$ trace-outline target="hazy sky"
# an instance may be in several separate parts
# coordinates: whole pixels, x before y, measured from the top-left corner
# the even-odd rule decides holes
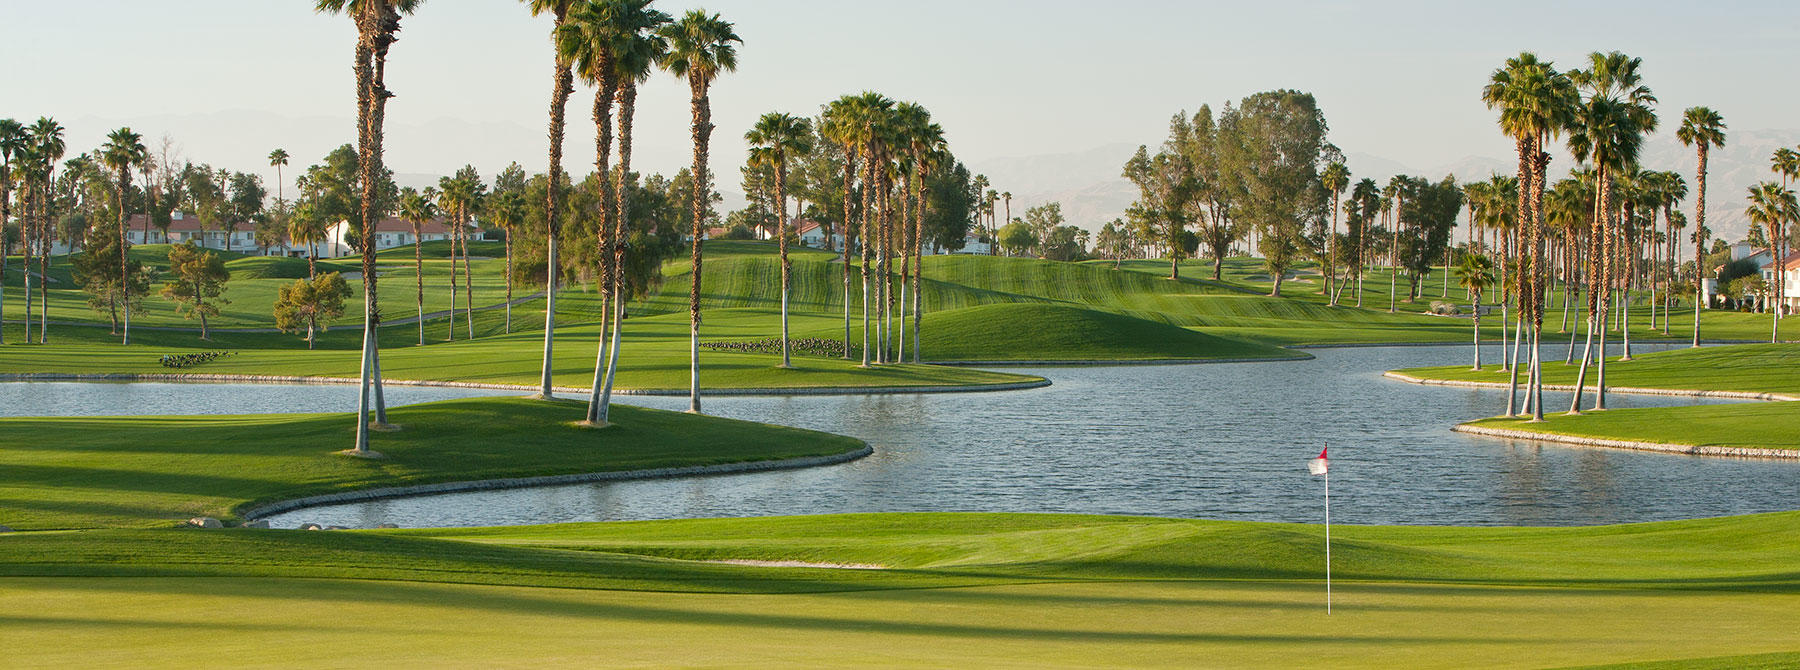
[[[1331,125],[1330,139],[1347,152],[1367,152],[1423,170],[1473,155],[1507,157],[1511,151],[1477,96],[1485,77],[1507,57],[1527,48],[1568,67],[1590,51],[1619,49],[1640,57],[1667,118],[1696,103],[1720,109],[1734,129],[1793,128],[1800,96],[1789,73],[1800,56],[1800,2],[1263,2],[914,0],[880,3],[810,0],[717,0],[703,6],[736,23],[743,40],[739,72],[724,76],[714,88],[715,162],[723,190],[735,190],[745,127],[762,111],[809,113],[839,94],[869,89],[925,104],[947,131],[953,150],[966,161],[1077,151],[1111,143],[1158,143],[1171,113],[1276,87],[1315,92]],[[172,131],[190,159],[264,172],[269,149],[286,147],[298,168],[353,137],[352,26],[348,18],[316,15],[305,0],[87,0],[9,4],[0,49],[0,117],[55,116],[67,126],[72,153],[95,146],[111,126],[128,123],[151,139]],[[399,172],[448,172],[467,161],[490,173],[510,159],[542,171],[550,66],[547,17],[533,17],[513,0],[429,0],[404,26],[391,57],[388,161]],[[642,93],[637,168],[670,172],[688,162],[686,88],[664,74]],[[569,165],[576,171],[592,161],[591,91],[579,88],[570,105]],[[660,8],[676,15],[696,4],[661,0]]]

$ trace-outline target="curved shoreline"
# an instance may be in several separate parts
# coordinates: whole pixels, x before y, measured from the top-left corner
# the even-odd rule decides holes
[[[925,361],[931,365],[981,367],[1091,367],[1124,366],[1187,365],[1222,363],[1284,362],[1314,360],[1316,356],[1302,353],[1301,355],[1285,357],[1256,357],[1201,359],[1139,359],[1117,360],[1093,359],[1059,360],[1010,360],[988,361]]]
[[[1608,386],[1607,392],[1646,395],[1704,397],[1772,401],[1797,401],[1800,397],[1776,393],[1714,390],[1677,389]],[[1470,388],[1499,389],[1509,388],[1510,383],[1419,378],[1394,371],[1383,372],[1384,377],[1413,384]],[[1557,391],[1575,391],[1575,385],[1545,384],[1542,389]],[[1587,389],[1591,391],[1594,387],[1588,385]]]
[[[581,483],[704,476],[796,469],[839,464],[858,460],[872,454],[874,449],[865,443],[860,449],[832,455],[708,465],[582,473],[528,477],[460,481],[397,487],[385,487],[303,497],[269,503],[234,511],[244,522],[310,507],[402,497],[481,490],[492,490]]]
[[[1467,424],[1458,424],[1450,429],[1455,432],[1497,438],[1558,443],[1585,447],[1645,451],[1702,456],[1792,460],[1800,458],[1800,450],[1742,447],[1692,445],[1587,437],[1511,429],[1492,428]]]
[[[358,384],[361,380],[350,378],[264,375],[153,373],[0,373],[0,382],[58,381],[123,382],[239,383],[345,385]],[[779,396],[949,393],[1019,390],[1050,386],[1052,382],[1046,378],[1028,381],[993,384],[908,386],[758,388],[701,389],[701,396]],[[504,390],[535,392],[541,389],[533,385],[451,381],[383,379],[383,385]],[[615,389],[614,395],[637,396],[687,396],[688,389]],[[588,394],[592,390],[584,387],[553,387],[553,393]]]

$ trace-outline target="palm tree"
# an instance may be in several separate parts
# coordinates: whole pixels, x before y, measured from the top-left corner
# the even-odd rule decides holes
[[[505,323],[504,332],[510,335],[511,325],[511,310],[513,299],[513,237],[525,216],[523,195],[517,193],[505,193],[490,200],[486,209],[488,220],[504,234],[506,295],[505,304]]]
[[[857,140],[861,127],[858,117],[860,113],[858,97],[846,95],[828,104],[822,116],[819,131],[822,139],[842,148],[845,158],[842,179],[843,217],[841,226],[845,240],[843,248],[842,287],[843,321],[844,325],[843,358],[849,360],[851,353],[851,241],[856,240],[853,211],[855,204],[853,189],[860,146]]]
[[[271,166],[276,168],[278,175],[277,179],[278,193],[277,202],[284,202],[284,180],[282,177],[282,168],[289,164],[289,154],[284,149],[278,148],[270,153],[268,158]]]
[[[365,309],[357,432],[352,454],[368,456],[369,404],[372,390],[375,423],[386,426],[385,406],[380,378],[378,342],[379,313],[376,280],[374,229],[378,219],[376,195],[380,184],[385,103],[393,95],[385,86],[385,63],[388,52],[400,28],[401,15],[411,15],[424,0],[317,0],[316,11],[348,14],[357,27],[358,37],[354,50],[354,69],[357,81],[357,124],[361,198],[360,207],[362,242],[360,246]]]
[[[1780,184],[1772,182],[1762,182],[1749,189],[1748,198],[1751,204],[1746,210],[1746,215],[1753,223],[1762,225],[1769,233],[1771,254],[1776,268],[1775,283],[1780,285],[1784,280],[1785,271],[1780,258],[1773,253],[1779,246],[1774,240],[1781,236],[1785,224],[1800,221],[1800,207],[1792,190]],[[1782,307],[1779,301],[1781,295],[1778,288],[1771,292],[1777,301],[1772,310],[1772,328],[1771,343],[1779,342],[1779,323]]]
[[[689,86],[692,121],[693,167],[694,184],[691,205],[693,219],[692,242],[692,278],[690,296],[690,412],[701,412],[699,396],[699,358],[700,292],[702,272],[702,242],[704,221],[709,198],[708,145],[712,130],[709,89],[718,74],[735,70],[737,62],[735,43],[742,43],[732,23],[699,10],[692,10],[678,21],[660,27],[657,32],[667,41],[668,50],[661,60],[661,66],[678,77],[685,77]]]
[[[5,223],[11,220],[11,185],[13,177],[12,172],[14,156],[21,154],[26,145],[27,137],[23,126],[13,118],[0,119],[0,238],[5,235]],[[0,278],[4,278],[8,245],[6,240],[0,239]],[[3,291],[0,291],[0,323],[3,323],[4,308]],[[3,333],[0,333],[0,344],[4,343]],[[29,329],[27,329],[27,340],[29,340]]]
[[[786,368],[792,367],[789,339],[789,317],[790,263],[788,255],[789,222],[787,212],[787,166],[791,157],[807,154],[812,150],[813,131],[808,119],[784,113],[771,112],[762,115],[745,136],[745,140],[760,153],[774,171],[778,244],[780,260],[782,361],[779,367]]]
[[[617,137],[619,153],[618,166],[614,175],[615,194],[611,253],[615,270],[610,288],[612,309],[607,362],[597,404],[591,401],[588,419],[592,425],[606,425],[609,419],[610,401],[617,369],[626,294],[624,277],[627,243],[625,226],[628,221],[630,197],[632,148],[636,93],[639,85],[648,79],[669,48],[667,42],[656,30],[671,21],[669,15],[634,4],[637,17],[621,22],[630,29],[616,36],[615,61],[621,90]]]
[[[122,343],[129,344],[130,317],[131,313],[129,295],[124,293],[129,285],[127,258],[128,241],[126,235],[127,219],[129,206],[126,197],[130,187],[131,168],[141,162],[148,151],[142,143],[142,136],[125,127],[109,133],[107,143],[101,147],[101,161],[117,175],[115,194],[120,240],[120,288],[123,305],[123,334]]]
[[[557,46],[557,38],[567,21],[570,10],[578,0],[520,0],[527,4],[534,17],[547,12],[553,15],[552,39],[554,58],[553,85],[548,127],[549,149],[547,176],[545,229],[547,266],[545,323],[539,397],[546,400],[554,398],[552,380],[557,281],[560,270],[556,243],[560,233],[558,205],[560,181],[563,171],[561,165],[565,124],[565,108],[573,89],[572,65]]]
[[[1556,71],[1550,62],[1539,60],[1534,53],[1522,52],[1493,73],[1482,94],[1489,109],[1500,109],[1499,124],[1503,132],[1515,140],[1519,162],[1516,193],[1517,227],[1524,247],[1519,286],[1519,324],[1531,323],[1531,355],[1526,396],[1535,421],[1542,417],[1539,353],[1541,338],[1543,286],[1543,237],[1541,208],[1548,154],[1543,150],[1549,138],[1562,130],[1571,120],[1575,91],[1572,80]],[[1512,387],[1517,385],[1517,360],[1512,360]],[[1508,399],[1508,414],[1512,413],[1517,388]],[[1514,340],[1523,339],[1521,331]]]
[[[401,194],[399,204],[399,217],[411,224],[415,243],[415,258],[416,300],[419,338],[418,345],[425,345],[424,332],[425,314],[423,308],[422,239],[422,224],[436,217],[435,191],[429,188],[422,193],[408,186]]]
[[[1340,161],[1333,161],[1327,165],[1321,175],[1322,184],[1331,195],[1331,208],[1332,212],[1331,225],[1327,237],[1322,289],[1327,296],[1329,305],[1336,306],[1337,298],[1332,286],[1336,278],[1335,259],[1335,241],[1340,200],[1344,190],[1349,186],[1350,170]]]
[[[1704,270],[1704,248],[1707,236],[1705,224],[1705,211],[1708,156],[1711,147],[1724,145],[1726,137],[1725,131],[1727,127],[1719,113],[1706,107],[1690,107],[1684,111],[1683,121],[1676,134],[1678,139],[1686,146],[1696,147],[1698,162],[1696,184],[1697,200],[1695,214],[1695,231],[1693,237],[1695,244],[1695,284],[1696,296],[1692,347],[1699,347],[1701,343],[1700,324],[1701,308],[1706,301],[1702,277]]]
[[[1473,371],[1481,371],[1480,338],[1481,296],[1484,291],[1493,284],[1492,263],[1487,256],[1477,253],[1469,253],[1464,256],[1462,263],[1454,269],[1459,284],[1469,293],[1474,326],[1474,356]]]
[[[913,363],[920,363],[920,336],[922,320],[922,292],[924,216],[928,201],[928,170],[933,166],[950,160],[942,127],[930,121],[929,113],[915,105],[916,111],[908,112],[909,124],[909,145],[914,171],[911,183],[915,184],[912,239],[910,249],[914,257],[912,318],[913,322]]]
[[[1588,91],[1588,97],[1577,110],[1568,146],[1577,161],[1591,161],[1596,169],[1597,209],[1599,213],[1590,245],[1590,285],[1598,300],[1590,296],[1590,340],[1597,336],[1600,355],[1596,363],[1596,389],[1594,409],[1605,410],[1605,330],[1618,268],[1614,262],[1616,230],[1613,191],[1617,173],[1636,163],[1643,134],[1655,130],[1656,118],[1651,108],[1657,100],[1648,87],[1641,84],[1640,59],[1630,58],[1619,52],[1590,54],[1590,68],[1570,72],[1570,80]],[[1591,351],[1584,347],[1583,359],[1571,405],[1571,413],[1578,413]]]
[[[1011,222],[1010,211],[1010,202],[1013,196],[1009,191],[1004,191],[1000,195],[1004,202],[1004,216],[1009,223]],[[994,255],[998,246],[997,241],[990,237],[989,255]],[[994,230],[989,233],[993,233],[997,231],[997,225]]]
[[[1785,262],[1787,254],[1786,247],[1787,234],[1778,225],[1770,229],[1771,258],[1777,268],[1774,285],[1772,291],[1776,307],[1776,320],[1778,321],[1785,306]],[[1800,154],[1786,147],[1775,150],[1771,160],[1771,171],[1781,176],[1781,186],[1786,189],[1791,179],[1800,178]]]
[[[1399,247],[1400,231],[1404,224],[1403,219],[1405,192],[1410,180],[1404,175],[1396,175],[1391,177],[1387,186],[1384,190],[1384,195],[1394,203],[1392,220],[1393,224],[1392,243],[1390,250],[1390,313],[1395,313],[1397,309],[1397,277],[1400,272]]]

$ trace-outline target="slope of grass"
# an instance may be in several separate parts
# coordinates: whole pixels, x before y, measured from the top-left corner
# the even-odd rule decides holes
[[[1214,336],[1162,323],[1112,313],[1056,304],[1002,303],[930,313],[924,319],[921,352],[926,360],[1131,360],[1259,358],[1293,358],[1305,355],[1268,345]]]
[[[374,434],[371,446],[386,458],[362,460],[329,453],[350,444],[356,423],[350,414],[0,419],[0,434],[32,437],[0,451],[0,522],[20,529],[168,526],[198,514],[228,518],[247,506],[289,498],[363,488],[482,479],[698,465],[837,454],[861,448],[857,440],[810,431],[625,406],[613,408],[614,427],[596,431],[572,425],[584,416],[584,402],[547,402],[516,398],[477,398],[393,408],[389,419],[405,429]]]
[[[162,369],[159,357],[170,350],[160,345],[103,343],[0,347],[0,372],[88,373],[285,375],[356,378],[359,360],[355,342],[359,330],[345,329],[331,333],[340,346],[331,349],[245,348],[232,357],[181,370]],[[972,369],[922,365],[887,365],[861,370],[852,360],[797,356],[792,369],[778,369],[779,356],[702,349],[700,378],[705,389],[976,385],[1034,381],[1040,378]],[[383,374],[390,379],[449,381],[536,385],[542,361],[542,333],[524,332],[424,346],[401,347],[382,351]],[[688,321],[686,313],[628,319],[621,349],[618,387],[628,389],[687,389],[688,380]],[[599,333],[596,325],[561,328],[556,343],[555,384],[585,388],[591,381]],[[766,337],[778,330],[776,318],[760,310],[715,310],[707,313],[704,332],[707,339],[742,341]],[[795,330],[822,330],[838,320],[803,316],[794,321]],[[417,331],[412,325],[384,329],[384,340],[416,341]],[[502,315],[497,310],[482,313],[483,323],[495,328]],[[431,325],[430,337],[441,337],[443,321]],[[520,312],[514,320],[530,323],[531,318]],[[293,337],[289,335],[264,334],[256,338]]]
[[[1043,667],[1536,667],[1769,654],[1800,646],[1790,625],[1797,584],[1790,541],[1800,515],[1784,514],[1589,528],[1429,528],[1340,526],[1334,529],[1335,608],[1328,618],[1323,611],[1319,528],[1301,525],[1062,515],[970,514],[851,515],[373,532],[117,530],[17,534],[0,543],[0,599],[16,665],[93,664],[117,657],[148,668],[210,663],[375,666],[427,657],[437,666],[551,664],[758,666]],[[777,569],[692,560],[747,559],[879,564],[887,570]],[[198,646],[170,631],[230,629],[229,642]],[[336,644],[303,644],[324,634]]]

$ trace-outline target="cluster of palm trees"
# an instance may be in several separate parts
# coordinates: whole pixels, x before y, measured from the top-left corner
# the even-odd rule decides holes
[[[841,190],[846,243],[843,268],[844,356],[849,359],[852,339],[851,297],[853,257],[861,279],[861,367],[901,362],[906,355],[907,287],[911,283],[912,360],[919,362],[918,335],[922,312],[920,267],[923,255],[923,225],[927,200],[926,177],[932,167],[950,159],[942,128],[931,120],[930,112],[915,102],[897,102],[875,91],[841,97],[825,105],[820,128],[820,138],[839,147],[845,157]],[[899,329],[893,325],[898,312]],[[893,272],[898,257],[899,273]]]
[[[493,207],[488,207],[486,187],[474,166],[464,166],[453,175],[440,178],[438,187],[421,190],[407,188],[402,190],[398,203],[398,218],[412,225],[415,257],[416,303],[420,346],[425,344],[423,297],[424,291],[422,244],[424,224],[442,217],[450,233],[450,282],[451,308],[448,313],[447,340],[455,340],[458,261],[461,257],[464,304],[463,311],[468,337],[474,339],[472,274],[468,244],[469,228],[477,211],[497,211],[501,227],[509,230],[518,218],[515,210],[506,212],[508,203],[498,203]],[[509,241],[507,257],[508,304],[511,300],[511,258]],[[510,333],[510,318],[506,327]]]
[[[20,214],[25,306],[24,342],[31,343],[33,266],[35,260],[39,304],[38,341],[42,342],[47,335],[47,276],[54,224],[50,203],[56,178],[55,167],[65,151],[64,128],[52,118],[44,117],[28,126],[12,119],[0,119],[0,224],[12,220],[11,204],[15,188],[23,210]],[[4,277],[6,260],[13,242],[4,226],[0,225],[0,275]],[[4,303],[0,301],[0,314],[4,314]]]
[[[1609,327],[1621,331],[1629,361],[1629,292],[1640,278],[1664,295],[1664,328],[1674,282],[1675,234],[1684,224],[1673,208],[1687,193],[1680,175],[1641,169],[1638,159],[1643,136],[1657,129],[1656,98],[1643,81],[1640,59],[1617,52],[1590,54],[1585,67],[1559,72],[1552,63],[1526,51],[1492,73],[1482,99],[1499,113],[1499,127],[1516,143],[1518,172],[1512,179],[1497,177],[1471,188],[1472,234],[1492,234],[1500,259],[1502,303],[1515,306],[1511,353],[1505,357],[1511,376],[1506,415],[1520,413],[1520,368],[1526,372],[1522,411],[1535,421],[1543,418],[1540,345],[1547,296],[1558,246],[1545,244],[1552,231],[1560,241],[1565,312],[1574,300],[1572,292],[1585,290],[1585,333],[1571,413],[1580,413],[1590,366],[1594,369],[1594,409],[1606,409],[1605,348]],[[1716,112],[1699,106],[1686,111],[1678,139],[1700,151],[1699,193],[1694,236],[1698,252],[1704,241],[1705,152],[1724,141],[1724,123]],[[1553,186],[1547,183],[1549,141],[1561,136],[1581,168]],[[1637,266],[1639,258],[1650,258],[1650,272]],[[1696,311],[1694,344],[1699,342],[1699,319]],[[1657,231],[1657,214],[1663,214],[1664,230]]]
[[[1789,185],[1792,180],[1800,179],[1800,152],[1786,147],[1774,151],[1770,160],[1771,171],[1779,175],[1780,182],[1761,182],[1749,188],[1746,213],[1754,226],[1763,228],[1766,249],[1775,268],[1773,286],[1765,287],[1766,301],[1773,304],[1771,342],[1779,341],[1779,323],[1786,310],[1786,284],[1790,273],[1787,267],[1788,241],[1793,229],[1788,226],[1800,223],[1800,204]]]

